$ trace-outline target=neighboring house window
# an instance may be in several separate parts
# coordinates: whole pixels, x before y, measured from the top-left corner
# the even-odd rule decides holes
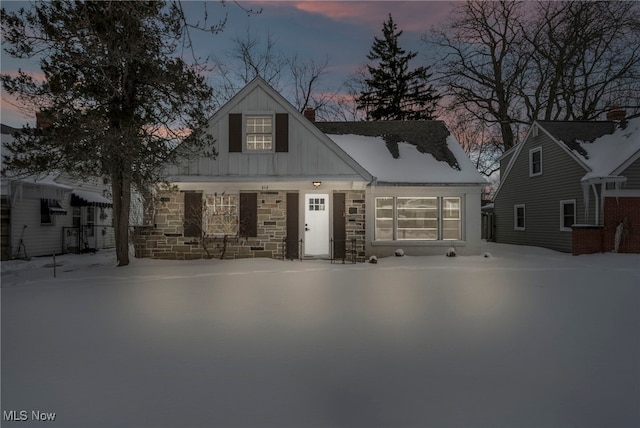
[[[55,199],[41,199],[40,207],[41,209],[40,216],[41,214],[40,225],[53,225],[54,221],[55,215],[66,215],[67,213],[61,206],[59,201]]]
[[[529,168],[530,176],[536,176],[542,174],[542,148],[538,147],[529,151]]]
[[[257,116],[246,116],[246,147],[248,151],[271,151],[273,146],[273,117],[269,115],[261,115]]]
[[[40,224],[43,225],[52,225],[54,217],[51,213],[50,209],[50,205],[53,201],[54,200],[46,199],[41,199],[41,215]]]
[[[91,237],[95,236],[95,207],[91,206],[89,206],[85,208],[87,208],[86,225],[86,229],[87,231],[86,236]]]
[[[375,199],[375,240],[462,240],[461,225],[461,199],[456,197],[380,197]]]
[[[514,230],[525,230],[525,205],[523,204],[521,205],[515,205],[514,208]]]
[[[72,226],[79,229],[81,226],[81,207],[77,207],[75,206],[73,207],[72,216]]]
[[[575,200],[567,200],[563,201],[560,201],[560,231],[572,231],[571,227],[576,223],[576,204]]]
[[[224,195],[220,196],[214,195],[208,195],[206,199],[206,205],[207,235],[236,235],[238,231],[238,197],[235,195]]]

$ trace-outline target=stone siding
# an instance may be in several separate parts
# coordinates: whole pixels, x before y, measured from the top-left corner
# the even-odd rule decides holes
[[[346,231],[347,247],[347,251],[351,251],[351,241],[355,238],[355,246],[356,260],[363,263],[366,259],[365,250],[366,237],[365,236],[366,225],[365,210],[365,191],[345,191],[345,198]]]
[[[224,259],[231,259],[261,257],[281,259],[285,248],[283,242],[286,235],[286,191],[269,191],[255,192],[257,196],[257,237],[228,236],[224,237],[206,237],[203,245],[201,237],[184,237],[184,192],[160,192],[157,199],[153,226],[135,227],[134,237],[136,257],[146,257],[158,259],[170,259],[185,260],[207,258],[221,258],[224,251]],[[365,191],[342,191],[345,195],[345,203],[347,250],[352,251],[352,239],[355,239],[355,255],[357,261],[365,261]]]

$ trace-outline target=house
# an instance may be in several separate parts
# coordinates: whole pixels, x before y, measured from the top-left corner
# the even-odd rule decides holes
[[[640,116],[623,119],[624,113],[618,120],[596,121],[537,121],[532,124],[524,141],[505,153],[500,160],[501,180],[494,199],[495,221],[495,240],[500,243],[533,245],[576,254],[587,252],[614,250],[616,227],[623,222],[623,251],[640,252]]]
[[[308,257],[357,260],[362,261],[370,255],[387,256],[402,248],[408,255],[443,254],[448,247],[455,246],[460,254],[480,253],[480,189],[485,182],[442,122],[434,121],[409,122],[316,123],[311,109],[302,114],[261,78],[255,78],[210,118],[208,131],[216,140],[217,156],[196,155],[166,169],[171,188],[157,191],[154,218],[150,225],[136,230],[136,250],[139,257],[190,259],[210,256],[230,258],[245,257],[295,258]]]
[[[2,260],[33,257],[114,247],[110,194],[109,187],[100,179],[77,181],[62,173],[23,177],[12,176],[10,172],[1,178]],[[19,130],[2,124],[2,155],[8,155],[4,145],[13,140],[14,136]]]

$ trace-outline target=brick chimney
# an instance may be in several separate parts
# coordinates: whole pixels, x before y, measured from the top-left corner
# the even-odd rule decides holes
[[[625,110],[617,106],[613,106],[609,112],[607,112],[607,120],[612,121],[621,121],[625,119],[626,115],[626,114]]]
[[[51,116],[41,112],[36,112],[36,127],[40,129],[46,129],[52,126],[53,124],[53,120]]]
[[[308,119],[309,121],[314,122],[315,122],[315,111],[313,108],[309,107],[307,107],[304,111],[304,117]]]

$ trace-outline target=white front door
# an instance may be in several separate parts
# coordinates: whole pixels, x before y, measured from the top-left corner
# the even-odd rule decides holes
[[[304,241],[305,255],[313,256],[329,254],[329,194],[305,194],[305,236]]]

